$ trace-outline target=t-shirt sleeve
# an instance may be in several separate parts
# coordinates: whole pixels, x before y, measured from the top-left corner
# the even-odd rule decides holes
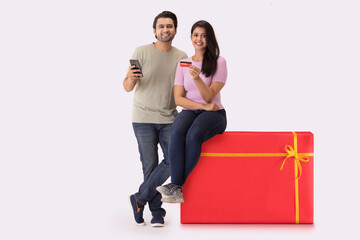
[[[141,52],[142,54],[142,51],[140,47],[139,47],[135,49],[131,57],[131,59],[134,59],[139,61],[140,66],[144,65],[143,64],[143,58]]]
[[[178,62],[175,75],[174,85],[179,85],[184,86],[184,77],[182,68],[180,66],[180,62]]]
[[[219,57],[218,59],[217,66],[217,70],[213,76],[212,81],[221,82],[225,84],[227,79],[227,68],[226,61],[223,57]]]
[[[184,52],[183,53],[182,59],[184,59],[188,58],[187,54]]]
[[[136,48],[133,53],[131,57],[131,59],[135,59],[139,60],[139,52],[138,48]]]

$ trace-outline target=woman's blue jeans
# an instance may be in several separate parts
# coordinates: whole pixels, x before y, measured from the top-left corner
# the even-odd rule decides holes
[[[187,178],[196,165],[200,157],[202,143],[216,135],[224,132],[227,124],[226,113],[224,109],[216,111],[192,110],[184,110],[176,116],[172,127],[169,146],[169,159],[171,175],[171,183],[181,186],[185,183]]]

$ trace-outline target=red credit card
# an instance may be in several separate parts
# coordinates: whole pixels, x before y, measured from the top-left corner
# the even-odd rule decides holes
[[[184,61],[180,61],[180,67],[190,67],[192,64],[192,62]]]

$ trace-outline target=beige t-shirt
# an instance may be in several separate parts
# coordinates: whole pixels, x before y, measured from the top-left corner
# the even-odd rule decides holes
[[[174,47],[170,50],[166,52],[159,51],[152,43],[147,45],[136,48],[132,58],[138,60],[142,69],[143,76],[137,82],[134,96],[132,118],[132,122],[141,123],[154,123],[163,124],[172,123],[174,118],[177,113],[173,92],[174,80],[177,63],[182,59],[187,57],[186,53]]]

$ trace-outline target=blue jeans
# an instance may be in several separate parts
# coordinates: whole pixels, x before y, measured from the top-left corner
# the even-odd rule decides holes
[[[211,111],[198,110],[194,111],[190,110],[184,110],[176,116],[173,125],[171,132],[169,148],[169,158],[171,174],[171,183],[182,186],[185,182],[187,178],[196,165],[200,157],[202,143],[216,135],[224,132],[227,124],[226,113],[224,109],[215,112]]]
[[[153,215],[160,215],[165,216],[165,211],[162,207],[161,194],[156,191],[156,187],[161,185],[170,177],[170,172],[168,158],[168,148],[170,135],[172,124],[161,124],[139,123],[133,123],[133,128],[138,144],[138,148],[142,165],[144,180],[135,196],[136,201],[142,205],[149,203],[149,207]],[[159,165],[158,152],[158,146],[159,142],[164,155],[164,158]]]

